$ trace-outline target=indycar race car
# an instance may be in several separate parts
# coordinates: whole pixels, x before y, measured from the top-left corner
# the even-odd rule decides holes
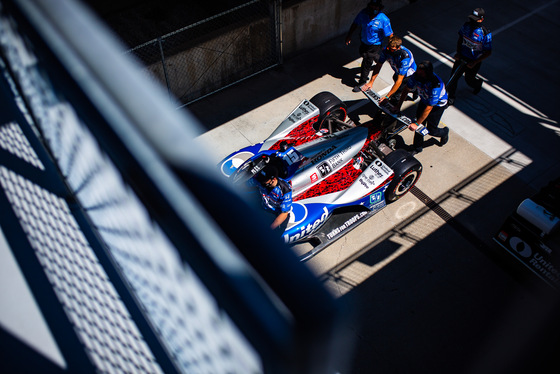
[[[235,184],[245,184],[267,165],[274,165],[278,171],[278,176],[291,184],[293,201],[288,225],[283,235],[284,242],[290,245],[303,242],[309,242],[314,248],[301,256],[301,261],[309,258],[393,201],[397,200],[410,190],[418,180],[422,171],[422,164],[404,149],[395,149],[395,136],[405,128],[394,129],[398,121],[391,123],[372,123],[368,125],[356,125],[348,118],[346,104],[330,92],[321,92],[309,100],[303,100],[264,142],[246,147],[227,156],[219,164],[221,172]]]

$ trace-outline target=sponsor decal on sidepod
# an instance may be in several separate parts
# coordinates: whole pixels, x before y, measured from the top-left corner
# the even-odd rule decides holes
[[[292,207],[293,221],[295,224],[289,229],[286,232],[283,236],[285,243],[292,243],[298,240],[303,237],[307,236],[318,228],[326,221],[329,216],[329,212],[325,206],[323,206],[321,216],[312,223],[305,224],[306,219],[308,215],[308,211],[306,207],[300,204],[294,204]],[[304,217],[298,216],[303,213],[305,215]],[[298,227],[303,221],[303,225]],[[290,217],[290,221],[292,221],[292,217]],[[305,209],[301,209],[302,206]]]

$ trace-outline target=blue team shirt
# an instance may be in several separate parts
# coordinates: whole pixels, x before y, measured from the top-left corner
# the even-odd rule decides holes
[[[458,33],[461,38],[462,36],[462,44],[460,50],[460,54],[465,58],[469,60],[475,60],[481,56],[484,51],[488,51],[492,49],[492,35],[490,31],[484,32],[483,27],[472,28],[469,22],[466,22],[461,28]]]
[[[278,183],[276,187],[270,189],[251,179],[250,184],[257,187],[261,196],[262,207],[277,214],[289,212],[291,211],[292,201],[292,189],[288,182],[278,178]]]
[[[412,54],[410,50],[403,46],[401,48],[393,53],[392,53],[386,48],[380,53],[379,63],[382,64],[386,61],[388,61],[391,67],[398,75],[402,75],[406,77],[411,76],[415,72],[417,67]]]
[[[393,33],[389,18],[385,14],[380,12],[372,20],[366,10],[365,8],[355,17],[354,23],[361,26],[361,41],[366,44],[371,45],[380,45],[385,37]]]
[[[407,83],[408,88],[412,90],[416,89],[421,100],[424,104],[431,106],[444,106],[447,104],[448,96],[445,86],[443,82],[440,77],[435,74],[434,75],[440,83],[436,86],[432,81],[425,82],[421,82],[416,79],[416,74],[413,74],[409,79]]]

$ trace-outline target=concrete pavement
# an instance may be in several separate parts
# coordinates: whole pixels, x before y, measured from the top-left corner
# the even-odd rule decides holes
[[[396,34],[404,36],[404,42],[413,52],[417,61],[429,59],[436,65],[436,73],[447,81],[458,30],[472,8],[483,7],[486,11],[486,25],[494,34],[494,53],[484,64],[480,73],[485,80],[483,90],[475,97],[461,79],[455,106],[447,109],[442,120],[451,130],[450,141],[445,147],[428,147],[417,157],[424,166],[424,173],[413,191],[369,220],[306,263],[354,316],[347,329],[355,338],[355,350],[347,366],[340,369],[340,373],[456,373],[545,372],[543,363],[559,364],[548,356],[558,341],[557,300],[497,248],[491,239],[505,219],[521,201],[560,174],[560,109],[555,92],[560,82],[553,60],[560,55],[560,46],[548,40],[559,32],[560,0],[506,1],[421,0],[388,15]],[[187,107],[209,129],[197,139],[212,150],[216,160],[244,146],[262,141],[300,101],[322,91],[331,91],[349,105],[351,118],[366,122],[372,109],[362,94],[350,91],[360,63],[357,55],[358,39],[348,48],[341,37],[291,59],[282,65]],[[388,90],[392,82],[390,68],[385,65],[374,86],[377,91]],[[403,133],[407,144],[411,144],[412,132]]]

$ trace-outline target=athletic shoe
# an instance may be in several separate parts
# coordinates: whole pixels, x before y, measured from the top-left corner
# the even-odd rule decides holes
[[[477,95],[481,90],[483,84],[483,80],[480,80],[480,83],[478,87],[474,88],[473,93],[475,95]]]
[[[445,145],[445,143],[446,145],[449,139],[449,135],[444,135],[446,136],[441,137],[439,142],[439,146],[441,147]]]

